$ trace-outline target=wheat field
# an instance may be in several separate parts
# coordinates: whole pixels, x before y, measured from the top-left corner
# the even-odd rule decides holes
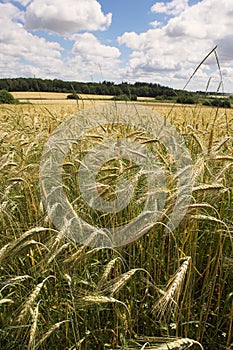
[[[151,149],[156,148],[166,166],[171,188],[166,204],[166,215],[143,236],[126,246],[102,249],[79,244],[66,238],[51,222],[41,201],[39,182],[39,168],[44,144],[53,131],[73,114],[100,103],[91,99],[75,101],[66,99],[65,95],[47,95],[40,101],[32,100],[32,95],[15,93],[15,97],[32,102],[12,106],[0,105],[0,170],[1,209],[0,214],[1,235],[0,241],[0,344],[2,349],[39,349],[49,350],[81,349],[85,350],[104,349],[232,349],[233,309],[233,247],[232,242],[233,224],[233,111],[197,106],[180,106],[165,105],[148,102],[143,105],[152,109],[168,120],[182,136],[192,157],[193,167],[193,184],[192,200],[180,225],[171,232],[166,232],[166,216],[174,203],[173,193],[177,190],[171,170],[169,154],[150,140]],[[75,185],[79,164],[70,154],[64,166],[64,182],[67,189],[67,196],[75,202],[74,209],[86,220],[93,225],[100,226],[122,222],[138,214],[143,191],[139,181],[136,201],[115,218],[92,211],[86,206]],[[117,162],[107,164],[100,175],[102,183],[111,187],[119,172],[120,166]],[[96,142],[96,138],[83,142],[80,157]],[[110,192],[104,192],[103,196],[110,199]],[[129,169],[129,164],[123,164],[125,171]],[[98,136],[104,137],[103,129]],[[129,176],[135,176],[134,169]]]

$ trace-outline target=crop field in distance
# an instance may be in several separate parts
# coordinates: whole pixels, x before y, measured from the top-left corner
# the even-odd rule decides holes
[[[126,246],[103,249],[80,244],[65,237],[52,223],[42,203],[39,184],[40,163],[44,145],[54,130],[72,115],[104,102],[109,103],[111,96],[96,96],[82,95],[79,100],[67,100],[64,93],[48,93],[18,92],[12,94],[23,103],[15,105],[0,105],[0,200],[0,348],[10,350],[49,350],[157,349],[193,349],[230,350],[233,346],[233,184],[233,110],[202,106],[155,103],[153,99],[140,99],[134,104],[152,109],[172,124],[183,138],[185,145],[191,154],[193,169],[193,182],[192,197],[183,220],[173,231],[166,231],[168,217],[174,208],[178,184],[171,155],[156,141],[144,135],[136,141],[149,143],[151,151],[156,151],[167,176],[167,191],[164,215],[159,220],[146,234]],[[95,227],[104,227],[129,221],[141,211],[145,193],[142,181],[138,181],[135,200],[115,218],[113,214],[104,215],[86,205],[79,191],[77,175],[80,163],[77,158],[82,159],[89,150],[105,137],[106,130],[100,126],[96,133],[80,143],[78,154],[68,154],[63,167],[63,178],[66,194],[78,215]],[[104,187],[113,188],[119,174],[125,171],[131,180],[137,175],[131,164],[112,161],[99,171],[98,178]],[[120,128],[116,132],[123,137],[137,133]],[[110,190],[102,194],[106,200],[110,200],[112,194]]]

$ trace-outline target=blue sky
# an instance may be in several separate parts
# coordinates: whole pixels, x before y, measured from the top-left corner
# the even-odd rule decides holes
[[[0,0],[0,77],[32,77],[84,81],[97,81],[107,80],[117,82],[125,81],[132,82],[139,81],[154,82],[177,88],[182,88],[197,66],[214,46],[218,45],[217,52],[221,65],[225,91],[233,92],[232,78],[233,74],[233,0],[168,0],[164,1],[148,0],[25,0],[12,1]],[[211,77],[210,90],[215,90],[219,84],[219,75],[214,54],[200,68],[188,87],[191,90],[205,90],[207,82]]]

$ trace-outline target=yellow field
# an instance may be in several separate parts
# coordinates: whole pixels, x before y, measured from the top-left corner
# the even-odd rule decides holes
[[[35,99],[38,103],[42,103],[46,100],[49,104],[50,103],[62,101],[66,100],[69,93],[65,93],[47,92],[12,92],[12,94],[15,98],[20,100],[20,102],[35,102]],[[114,96],[102,95],[97,95],[81,94],[77,94],[80,98],[80,100],[85,99],[92,99],[90,100],[97,99],[109,99],[113,97]]]
[[[0,306],[0,348],[8,350],[29,349],[33,350],[80,349],[143,349],[149,341],[153,348],[173,349],[181,346],[202,344],[205,349],[230,349],[232,344],[232,282],[233,184],[232,170],[233,166],[233,109],[226,110],[200,106],[156,103],[153,99],[143,102],[139,100],[135,104],[150,108],[171,122],[181,136],[192,158],[192,175],[185,161],[183,168],[174,155],[178,151],[181,158],[183,154],[182,144],[173,142],[174,147],[167,147],[168,138],[160,139],[143,130],[116,124],[110,116],[108,125],[91,126],[91,131],[74,140],[75,130],[85,124],[85,132],[91,123],[87,113],[83,113],[82,125],[77,123],[74,133],[56,134],[57,145],[50,142],[43,154],[44,146],[55,129],[73,114],[98,104],[111,101],[94,100],[91,96],[84,100],[66,100],[66,94],[48,93],[15,93],[14,96],[25,103],[10,105],[0,105],[0,225],[1,229],[0,242]],[[119,212],[106,212],[92,208],[82,195],[79,184],[80,164],[86,164],[84,159],[94,148],[111,140],[111,135],[115,143],[124,138],[146,148],[149,156],[155,154],[155,161],[150,169],[150,162],[134,164],[134,158],[121,156],[117,145],[111,159],[102,158],[97,151],[95,160],[100,166],[96,177],[98,193],[106,201],[113,202],[122,188],[121,180],[133,187],[129,204]],[[140,232],[147,233],[139,238],[138,227],[134,226],[137,240],[121,247],[101,249],[91,245],[103,228],[114,230],[131,223],[138,217],[144,226]],[[64,192],[76,215],[94,228],[91,234],[85,242],[65,234],[73,220],[71,216],[64,216],[65,229],[56,228],[49,216],[58,209],[57,214],[61,217],[60,187]],[[142,216],[148,203],[162,214],[154,222],[154,227],[148,226],[147,216]],[[58,192],[56,203],[46,208],[42,201],[42,194],[53,197]],[[175,216],[184,212],[185,216],[179,226],[169,226]],[[61,183],[51,166],[51,161],[58,164],[61,174]],[[189,192],[190,176],[193,184],[190,204],[185,201]],[[157,124],[150,118],[150,130],[154,131]],[[51,180],[52,187],[44,186],[44,179]],[[156,175],[153,182],[150,174],[154,166]],[[70,152],[64,153],[64,146],[71,145]],[[160,199],[160,193],[165,194],[165,204]],[[175,141],[176,133],[172,133],[170,141]],[[58,150],[66,156],[61,160]],[[82,225],[76,228],[82,235]],[[147,169],[150,176],[145,182]],[[137,149],[131,153],[140,155]]]
[[[102,103],[111,103],[111,100],[97,100],[91,99],[77,100],[66,100],[66,94],[51,93],[41,94],[44,99],[36,100],[40,93],[16,93],[13,95],[23,101],[27,95],[30,100],[21,104],[15,105],[0,105],[0,124],[3,125],[7,119],[10,124],[15,119],[20,120],[19,124],[38,129],[42,128],[45,124],[51,132],[61,123],[72,115],[86,108]],[[226,133],[233,134],[233,109],[224,110],[211,107],[162,103],[148,101],[144,102],[137,101],[136,104],[145,106],[145,108],[151,108],[157,113],[163,117],[168,119],[177,129],[183,135],[193,133],[195,137],[201,140],[205,148],[208,148],[208,143],[211,136],[213,144],[217,144],[219,140],[223,138]],[[213,120],[215,125],[213,134],[211,131]],[[1,129],[0,136],[4,130]],[[136,103],[134,102],[126,102],[129,103]]]
[[[65,100],[68,94],[66,93],[59,93],[41,92],[12,92],[12,95],[16,98],[20,100],[40,99],[45,100],[45,99],[54,100]]]
[[[0,105],[0,118],[6,111],[14,113],[21,113],[21,115],[28,114],[33,110],[37,117],[44,119],[49,114],[51,114],[60,120],[64,118],[66,119],[69,115],[76,113],[80,110],[93,106],[100,103],[109,103],[112,96],[80,94],[80,100],[67,100],[67,93],[34,92],[12,92],[13,96],[23,103],[18,105]],[[173,103],[161,103],[155,102],[153,98],[145,98],[141,97],[137,102],[126,102],[129,103],[136,103],[152,109],[164,117],[167,116],[175,123],[183,123],[188,120],[191,126],[195,124],[195,129],[206,130],[207,127],[215,117],[217,109],[215,108],[201,106],[172,104]],[[217,122],[221,124],[221,120],[225,121],[227,115],[229,126],[232,131],[233,110],[218,109]],[[145,102],[141,102],[142,98]]]
[[[93,95],[80,95],[80,100],[66,100],[68,94],[64,93],[14,92],[14,97],[19,99],[23,103],[14,105],[0,105],[0,123],[4,122],[5,118],[9,119],[9,114],[13,118],[19,118],[25,122],[28,120],[28,124],[31,125],[31,119],[39,125],[53,121],[53,125],[52,129],[75,113],[98,104],[111,103],[111,96]],[[192,129],[195,134],[206,143],[208,139],[207,134],[210,133],[212,123],[214,120],[215,130],[213,137],[216,141],[226,132],[226,122],[228,126],[228,133],[233,133],[233,109],[218,109],[211,107],[192,105],[185,105],[155,102],[154,99],[148,99],[143,102],[139,100],[136,102],[127,102],[128,104],[134,103],[138,105],[142,105],[148,108],[152,108],[155,112],[164,117],[168,117],[169,121],[179,129],[184,134],[191,131],[186,128]],[[100,100],[97,98],[106,99],[106,101]]]

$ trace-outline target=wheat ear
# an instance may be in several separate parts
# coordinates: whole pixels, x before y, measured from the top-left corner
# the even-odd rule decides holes
[[[0,293],[5,289],[5,288],[10,287],[25,280],[25,279],[32,278],[31,276],[27,275],[23,275],[21,276],[17,276],[4,281],[2,285],[3,285],[2,290],[1,288]]]
[[[107,264],[104,272],[101,278],[98,283],[98,289],[100,290],[103,286],[105,282],[106,282],[109,275],[116,262],[121,258],[118,257],[112,260]]]
[[[30,336],[28,346],[28,350],[34,350],[35,348],[35,338],[37,326],[37,323],[39,311],[39,303],[40,303],[39,301],[33,312],[32,317],[32,325],[30,331]]]
[[[10,303],[11,304],[15,302],[11,299],[4,298],[0,300],[0,306],[1,304]]]
[[[170,282],[169,282],[165,292],[164,291],[163,295],[157,302],[153,308],[153,312],[157,313],[158,318],[164,316],[169,309],[170,309],[172,304],[175,303],[176,304],[179,298],[181,291],[181,287],[183,283],[186,273],[188,269],[191,258],[192,257],[187,257]]]
[[[54,254],[49,258],[47,263],[50,264],[57,256],[65,251],[71,244],[71,242],[70,242],[63,244],[60,248],[56,250]]]
[[[49,278],[54,277],[52,276],[47,276],[42,282],[38,284],[37,285],[34,289],[30,295],[23,308],[17,320],[18,323],[20,323],[24,318],[27,314],[31,307],[31,306],[39,294],[44,284],[47,280]]]
[[[9,243],[7,244],[0,249],[0,263],[1,261],[5,256],[9,246],[11,245]]]
[[[192,339],[186,338],[182,338],[177,340],[156,346],[150,347],[146,349],[151,350],[184,350],[189,348],[194,345],[198,345],[201,350],[204,350],[203,346],[198,342]]]
[[[126,283],[137,271],[142,270],[140,271],[145,271],[144,269],[136,268],[131,270],[121,275],[117,278],[109,283],[103,291],[103,293],[105,293],[112,296],[113,295],[121,289]]]
[[[60,327],[60,325],[68,321],[66,320],[62,320],[64,321],[61,321],[53,325],[43,336],[38,342],[35,347],[36,348],[40,347],[45,341],[54,331]]]

